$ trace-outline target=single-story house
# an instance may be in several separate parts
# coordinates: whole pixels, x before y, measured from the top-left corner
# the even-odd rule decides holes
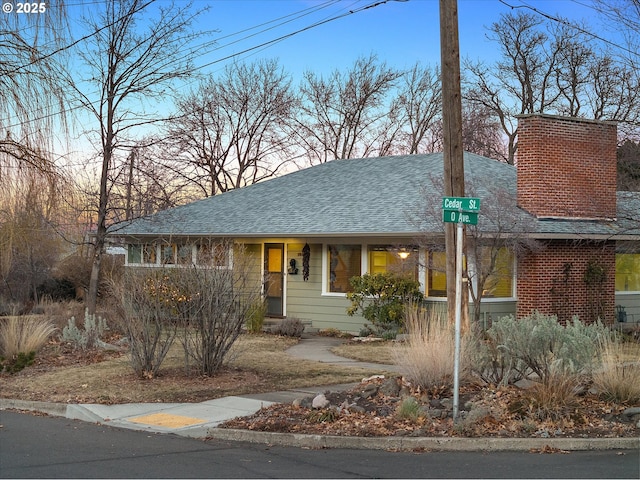
[[[269,318],[296,317],[318,329],[334,328],[357,334],[365,322],[360,316],[347,316],[349,277],[398,269],[419,279],[426,303],[443,306],[446,301],[446,280],[444,271],[442,194],[443,156],[437,153],[331,161],[113,227],[111,232],[127,245],[126,267],[150,268],[195,265],[233,269],[233,252],[211,254],[210,242],[229,241],[251,252],[262,279]],[[535,239],[539,247],[501,252],[499,265],[484,289],[480,319],[485,320],[508,314],[526,315],[535,310],[564,317],[593,318],[594,314],[610,323],[624,311],[628,320],[640,320],[640,192],[616,192],[616,123],[545,115],[527,115],[519,118],[519,139],[516,166],[473,154],[463,154],[468,196],[481,198],[478,225],[466,229],[480,243],[499,236]],[[474,259],[467,258],[467,270],[474,272]]]

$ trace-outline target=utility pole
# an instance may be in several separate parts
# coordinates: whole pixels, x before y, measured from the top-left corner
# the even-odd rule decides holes
[[[129,221],[133,219],[132,198],[132,190],[134,167],[134,163],[136,159],[136,150],[137,149],[133,148],[130,153],[128,158],[129,164],[129,168],[127,185],[126,192],[126,203],[125,220]]]
[[[461,84],[457,0],[440,0],[441,72],[443,111],[443,139],[444,149],[443,153],[444,167],[444,195],[448,197],[464,197],[464,170],[462,136]],[[456,308],[456,225],[452,223],[445,223],[446,269],[448,320],[451,325],[455,324]],[[468,322],[468,310],[464,315]],[[463,301],[463,305],[468,305],[468,301]]]

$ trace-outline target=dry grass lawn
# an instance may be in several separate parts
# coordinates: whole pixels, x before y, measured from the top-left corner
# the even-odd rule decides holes
[[[394,364],[394,349],[404,348],[402,344],[396,342],[384,341],[375,341],[371,342],[348,342],[333,348],[331,351],[336,355],[360,361],[373,363],[390,364]]]
[[[293,358],[284,351],[298,339],[266,335],[243,335],[235,345],[228,366],[215,377],[207,377],[185,373],[181,344],[175,344],[162,366],[161,376],[151,379],[140,379],[132,371],[127,353],[110,351],[94,350],[85,353],[71,350],[65,345],[52,340],[36,357],[36,364],[14,375],[0,374],[1,391],[0,397],[17,399],[72,403],[95,403],[108,404],[138,402],[198,402],[224,396],[266,392],[318,385],[358,382],[375,372],[365,369],[344,367]],[[381,361],[381,353],[386,347],[367,345],[352,348],[371,361]],[[362,353],[368,349],[376,349],[377,355]]]

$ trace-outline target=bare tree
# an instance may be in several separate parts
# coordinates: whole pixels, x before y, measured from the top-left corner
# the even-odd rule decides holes
[[[593,5],[600,14],[604,24],[613,31],[624,38],[626,48],[618,50],[619,55],[625,58],[628,66],[637,68],[638,62],[638,53],[640,50],[640,37],[638,34],[640,31],[640,0],[593,0]]]
[[[296,99],[292,91],[290,78],[274,60],[264,60],[249,65],[235,64],[227,67],[220,78],[208,77],[196,91],[180,98],[176,117],[167,123],[167,141],[170,161],[166,163],[176,176],[183,178],[187,183],[199,189],[201,196],[210,196],[257,182],[275,175],[286,166],[292,154],[288,132]]]
[[[617,149],[618,167],[618,190],[640,191],[640,143],[627,140]]]
[[[34,170],[30,170],[27,174],[14,175],[11,179],[11,186],[3,190],[0,200],[0,278],[2,282],[0,290],[4,298],[23,305],[30,300],[37,304],[39,300],[39,288],[47,279],[51,278],[52,270],[62,251],[63,244],[62,239],[55,231],[51,221],[55,214],[58,194],[55,177],[46,176]]]
[[[395,101],[396,107],[400,113],[399,121],[403,132],[399,134],[399,141],[404,153],[412,154],[433,152],[433,130],[440,124],[442,104],[441,95],[442,88],[438,68],[422,67],[418,64],[402,75],[400,90]]]
[[[306,153],[311,164],[322,163],[335,159],[361,157],[379,154],[380,150],[389,151],[389,144],[384,136],[388,128],[381,128],[390,114],[390,106],[384,102],[402,73],[389,68],[385,63],[378,63],[376,56],[372,55],[366,58],[358,58],[351,70],[345,73],[336,70],[326,79],[310,71],[305,72],[303,82],[300,88],[302,102],[300,118],[293,133]]]
[[[490,110],[485,107],[477,105],[473,108],[463,102],[463,146],[465,151],[507,162],[506,146],[502,130],[495,117]]]
[[[64,2],[54,0],[43,5],[46,11],[33,14],[3,13],[0,17],[0,132],[0,187],[5,183],[6,170],[18,165],[24,168],[34,168],[52,175],[55,171],[50,153],[52,149],[53,129],[64,124],[65,92],[61,82],[63,69],[63,46],[66,40],[67,26]],[[11,2],[4,5],[11,6]]]
[[[462,123],[463,145],[464,151],[507,162],[506,144],[503,131],[493,112],[488,108],[482,105],[476,104],[462,103]],[[443,150],[442,139],[442,123],[439,119],[434,122],[429,131],[429,147],[431,152],[438,152]]]
[[[492,69],[481,62],[465,61],[465,67],[468,72],[465,97],[472,105],[477,104],[493,112],[500,123],[508,140],[508,155],[509,163],[513,164],[516,146],[516,127],[515,115],[527,113],[543,113],[559,98],[553,80],[553,74],[558,68],[558,56],[562,47],[555,42],[549,47],[549,36],[539,29],[543,22],[530,14],[503,14],[500,22],[493,23],[490,28],[490,39],[499,44],[503,57]]]
[[[640,116],[640,79],[637,69],[620,62],[607,50],[599,47],[588,34],[588,28],[583,25],[573,25],[568,21],[561,19],[546,21],[531,14],[521,13],[502,15],[501,20],[490,27],[490,38],[498,44],[504,58],[491,67],[479,62],[466,61],[467,75],[465,95],[471,106],[479,106],[491,112],[500,125],[507,140],[507,162],[513,164],[517,145],[517,123],[514,117],[519,114],[544,113],[583,117],[621,122],[621,129],[631,131],[637,128],[637,123]]]
[[[96,231],[94,235],[94,248],[92,269],[87,300],[88,313],[95,313],[100,266],[107,230],[107,216],[109,207],[110,177],[119,149],[128,146],[127,142],[135,129],[158,119],[144,113],[144,104],[135,102],[145,101],[165,95],[172,81],[193,74],[191,50],[186,47],[195,35],[189,30],[194,17],[190,5],[159,7],[156,18],[149,18],[154,0],[108,0],[96,19],[87,19],[88,27],[94,34],[88,47],[79,54],[89,70],[88,90],[82,91],[80,82],[70,82],[82,105],[96,120],[100,146],[101,169]],[[99,96],[95,99],[89,91],[96,88]]]
[[[112,184],[110,203],[110,220],[117,223],[148,215],[202,198],[199,191],[187,182],[182,176],[176,175],[174,171],[166,167],[159,159],[166,155],[166,147],[160,142],[148,139],[131,149],[125,162],[120,163],[114,170],[112,177]]]
[[[464,225],[464,234],[467,253],[467,261],[463,274],[473,306],[473,319],[476,324],[480,321],[482,299],[492,295],[499,282],[509,286],[514,272],[513,267],[515,259],[525,252],[537,251],[540,247],[538,242],[530,237],[530,233],[533,229],[533,217],[516,207],[515,194],[500,186],[477,185],[472,181],[466,181],[465,192],[469,197],[482,197],[482,206],[477,225]],[[448,275],[444,259],[439,259],[430,253],[443,251],[444,224],[442,220],[442,198],[444,187],[442,178],[433,176],[428,179],[422,187],[421,204],[417,206],[412,216],[412,222],[424,232],[417,241],[420,246],[430,252],[425,258],[425,269]]]

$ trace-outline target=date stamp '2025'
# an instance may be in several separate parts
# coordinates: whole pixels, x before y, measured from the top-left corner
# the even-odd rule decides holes
[[[46,2],[16,2],[6,1],[2,3],[2,11],[5,13],[10,13],[14,12],[17,14],[34,14],[45,13],[47,9],[47,5]]]

